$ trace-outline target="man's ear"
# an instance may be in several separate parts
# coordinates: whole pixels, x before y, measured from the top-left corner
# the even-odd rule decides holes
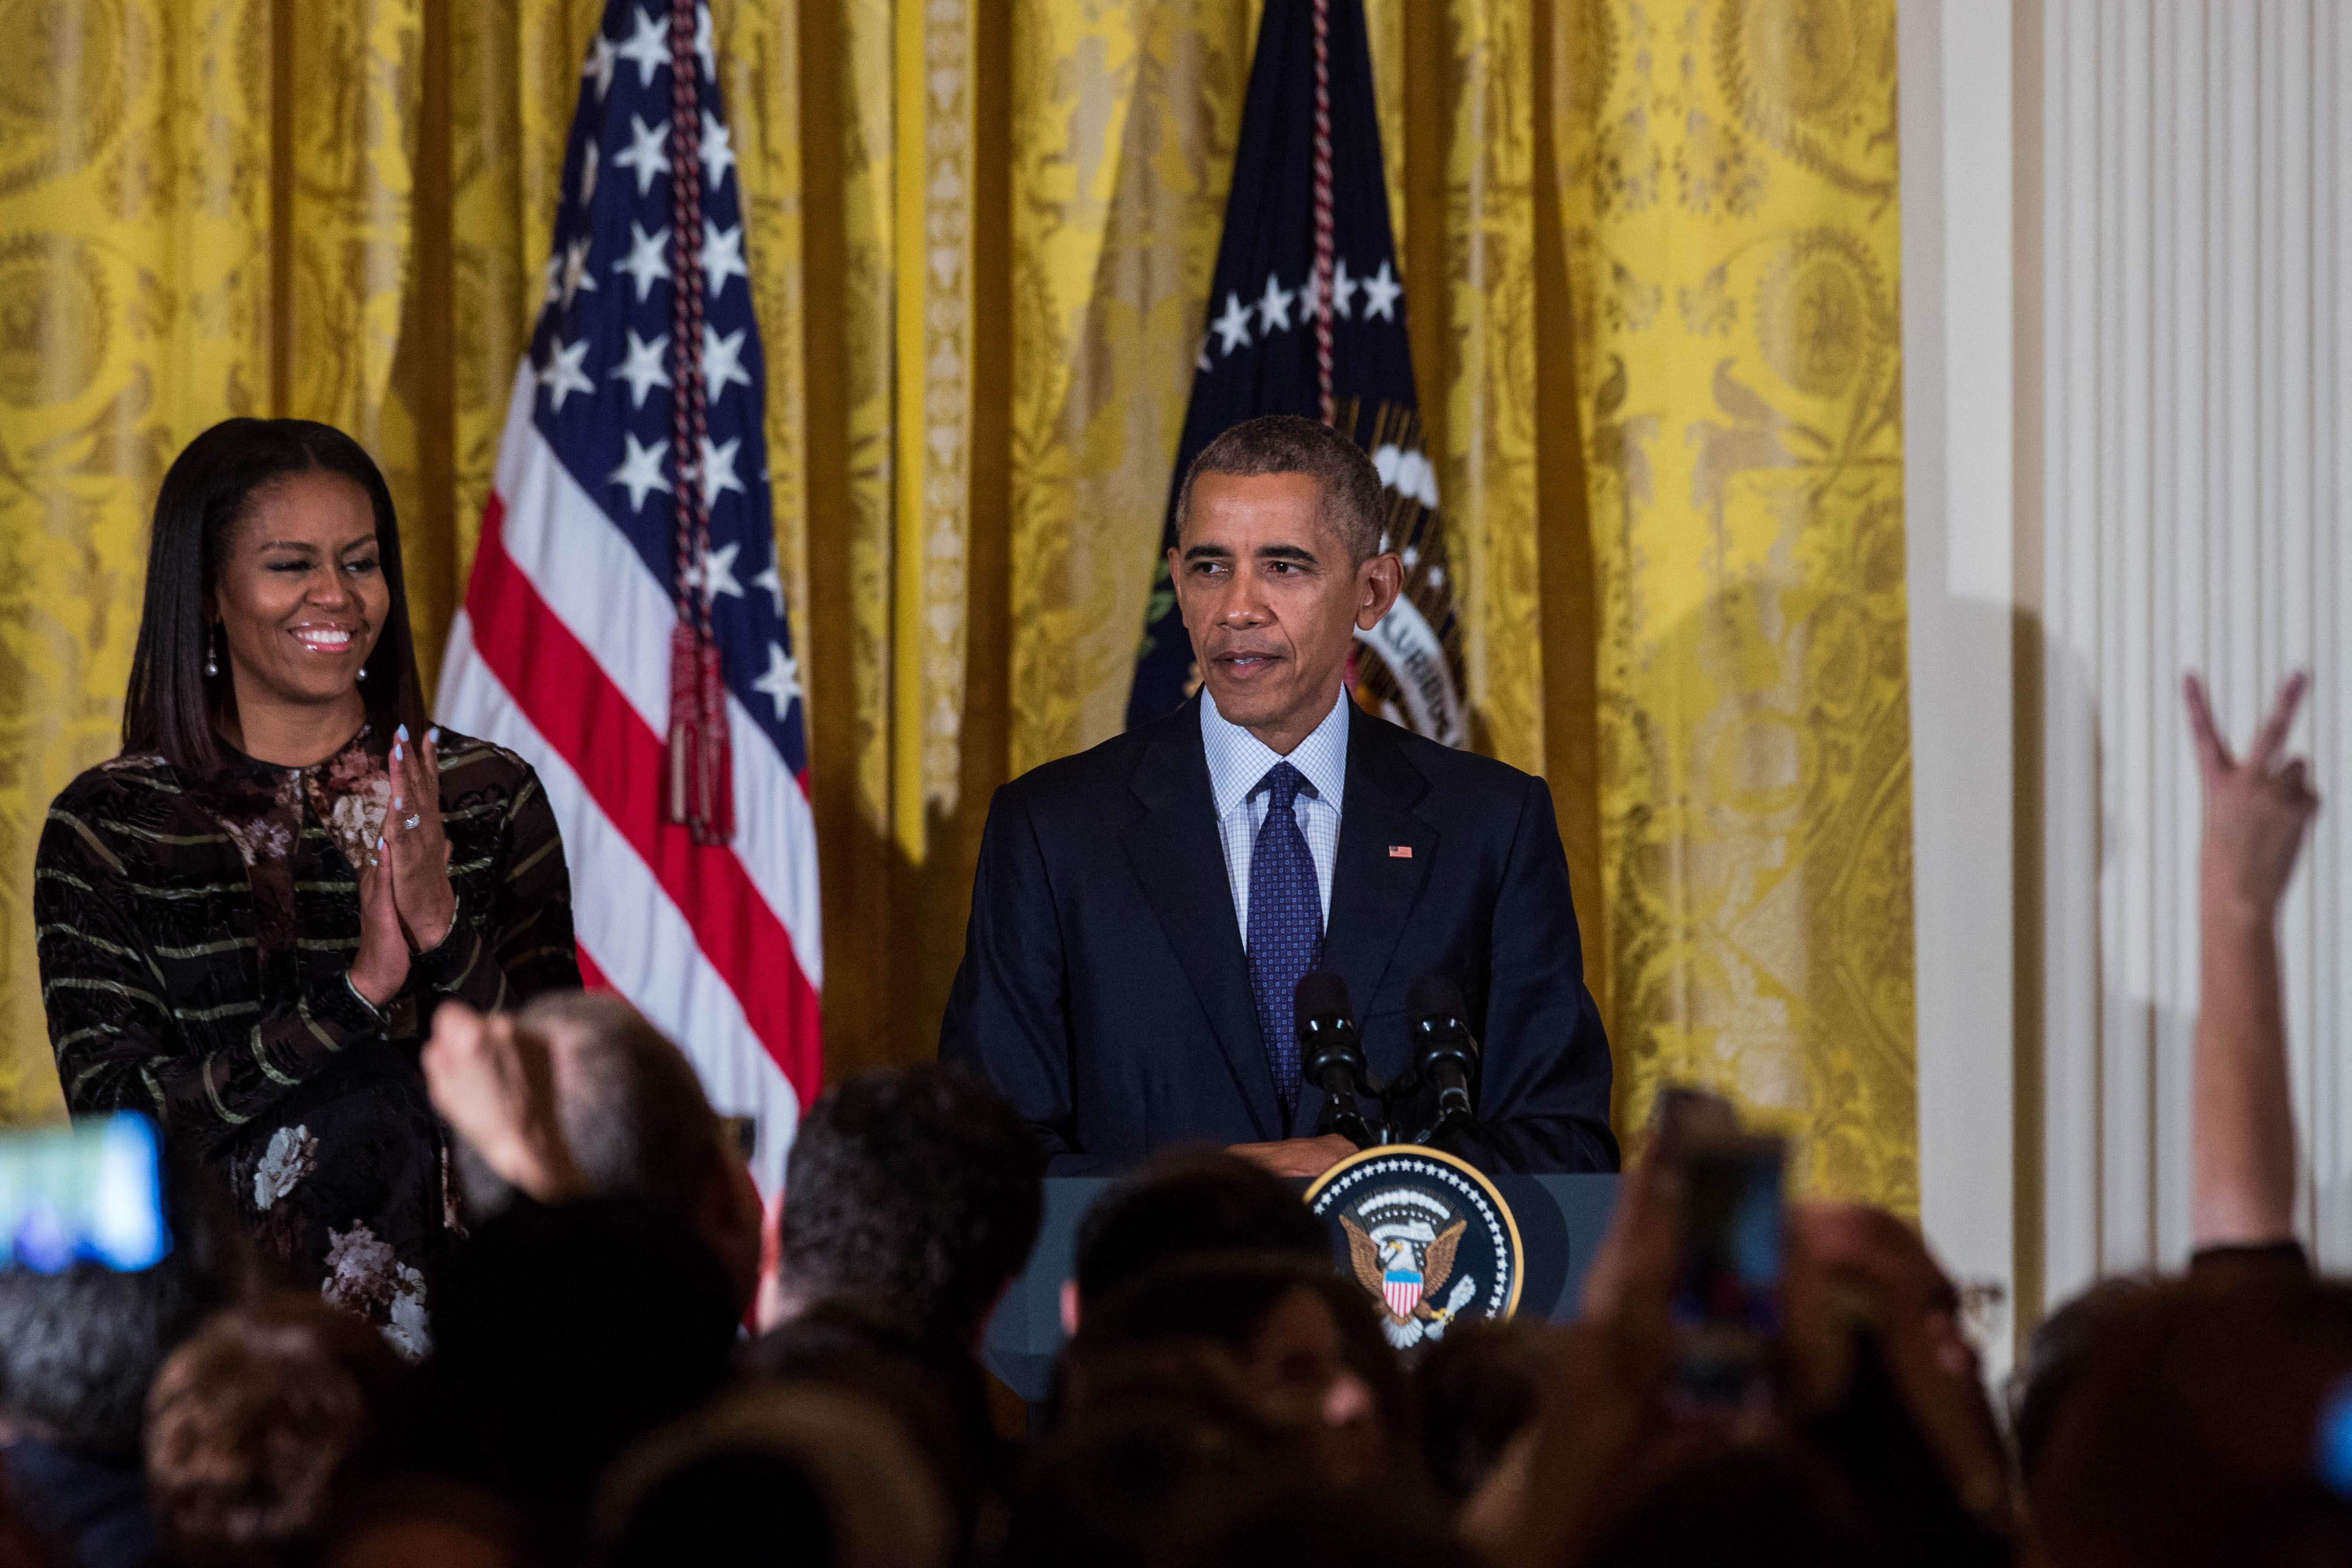
[[[1367,561],[1358,571],[1359,600],[1355,623],[1359,629],[1369,631],[1385,616],[1401,595],[1403,571],[1400,558],[1394,552],[1382,552]]]

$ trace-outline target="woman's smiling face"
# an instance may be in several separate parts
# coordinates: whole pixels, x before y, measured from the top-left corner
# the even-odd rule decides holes
[[[356,700],[358,674],[375,645],[391,609],[373,508],[363,489],[340,474],[313,471],[279,479],[256,494],[243,517],[228,530],[214,569],[210,612],[223,626],[240,711],[258,705],[314,706]]]

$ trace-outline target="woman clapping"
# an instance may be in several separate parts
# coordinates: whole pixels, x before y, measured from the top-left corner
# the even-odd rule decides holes
[[[53,804],[37,854],[35,906],[47,1025],[69,1110],[145,1110],[226,1179],[259,1240],[337,1303],[366,1314],[411,1355],[425,1349],[428,1283],[440,1246],[456,1223],[441,1133],[416,1067],[425,1018],[444,996],[489,1010],[579,983],[565,864],[552,812],[530,766],[489,743],[427,729],[403,585],[396,517],[381,472],[355,441],[310,421],[236,418],[206,430],[172,465],[158,497],[142,617],[125,702],[123,754],[79,776]]]

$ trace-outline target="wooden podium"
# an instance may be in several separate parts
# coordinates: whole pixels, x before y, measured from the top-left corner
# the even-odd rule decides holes
[[[1060,1287],[1072,1277],[1076,1232],[1087,1209],[1111,1183],[1108,1179],[1072,1178],[1045,1181],[1044,1219],[1027,1267],[1010,1289],[988,1327],[982,1355],[989,1369],[1026,1401],[1042,1402],[1047,1392],[1052,1364],[1062,1344]],[[1517,1310],[1564,1322],[1575,1317],[1584,1275],[1608,1226],[1621,1178],[1613,1173],[1578,1175],[1496,1177],[1493,1183],[1515,1218],[1523,1250],[1524,1279]]]

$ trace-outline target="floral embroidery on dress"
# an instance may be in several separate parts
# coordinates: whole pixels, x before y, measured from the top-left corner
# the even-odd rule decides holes
[[[331,1304],[370,1319],[396,1351],[413,1360],[420,1360],[430,1351],[425,1281],[419,1269],[400,1261],[390,1245],[377,1237],[366,1223],[356,1221],[349,1232],[330,1229],[327,1276],[321,1285],[321,1296]]]
[[[256,1172],[254,1182],[254,1199],[257,1209],[266,1214],[281,1199],[290,1194],[301,1179],[316,1171],[320,1142],[302,1125],[277,1128]]]
[[[221,826],[236,847],[248,869],[261,858],[281,859],[291,854],[294,841],[291,829],[285,824],[271,817],[262,817],[246,821],[222,819]]]
[[[367,1223],[356,1221],[350,1231],[329,1230],[330,1247],[326,1262],[328,1275],[321,1287],[321,1294],[330,1303],[363,1313],[369,1306],[387,1301],[392,1292],[391,1273],[398,1261],[391,1246],[378,1238]]]
[[[325,781],[311,780],[312,805],[335,839],[346,860],[358,871],[368,864],[383,830],[392,795],[391,780],[382,772],[368,772],[373,760],[355,748],[340,754],[323,769]]]
[[[381,1331],[395,1351],[410,1361],[422,1361],[430,1352],[429,1321],[425,1304],[425,1284],[419,1270],[404,1264],[397,1267],[399,1289],[395,1293],[389,1310],[389,1321]]]

